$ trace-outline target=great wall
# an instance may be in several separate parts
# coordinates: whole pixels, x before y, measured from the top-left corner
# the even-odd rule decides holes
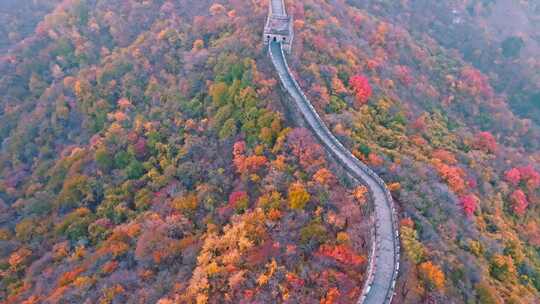
[[[331,132],[310,102],[295,79],[288,65],[285,54],[292,52],[292,47],[294,35],[292,17],[287,15],[284,0],[270,0],[268,17],[265,26],[263,39],[268,48],[272,62],[279,76],[282,86],[292,98],[294,105],[301,114],[307,125],[323,145],[327,151],[350,175],[368,187],[374,207],[374,226],[371,233],[372,237],[371,248],[368,261],[367,274],[358,303],[363,304],[372,304],[391,303],[394,295],[396,282],[399,271],[400,249],[398,218],[392,197],[384,181],[371,169],[352,154]]]

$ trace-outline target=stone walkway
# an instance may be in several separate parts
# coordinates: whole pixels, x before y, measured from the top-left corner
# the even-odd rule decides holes
[[[294,78],[289,68],[280,42],[271,42],[269,48],[270,56],[283,86],[291,96],[296,106],[311,129],[324,146],[333,156],[349,173],[368,187],[374,203],[374,210],[375,220],[373,248],[369,258],[368,275],[360,298],[357,303],[376,304],[391,303],[394,292],[395,284],[399,268],[399,257],[400,251],[398,225],[397,217],[392,198],[383,180],[366,165],[359,160],[346,148],[340,142],[330,131],[311,104]],[[282,2],[279,0],[272,0],[272,3]]]

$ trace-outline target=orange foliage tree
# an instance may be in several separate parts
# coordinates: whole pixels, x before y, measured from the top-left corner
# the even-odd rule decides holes
[[[336,183],[336,179],[334,175],[327,169],[325,168],[320,168],[313,176],[313,180],[322,185],[332,186]]]
[[[422,263],[418,267],[419,275],[424,282],[428,288],[433,289],[441,290],[444,286],[445,282],[445,275],[438,266],[434,264],[430,261]]]
[[[466,184],[464,179],[465,177],[465,171],[459,167],[453,166],[448,165],[441,162],[440,160],[436,159],[433,163],[439,174],[444,181],[446,181],[451,190],[458,194],[463,193],[466,189]]]
[[[246,156],[245,154],[246,150],[245,141],[240,141],[235,143],[233,147],[233,161],[235,165],[236,169],[239,174],[249,173],[253,173],[257,171],[266,165],[268,161],[266,157],[258,155]]]

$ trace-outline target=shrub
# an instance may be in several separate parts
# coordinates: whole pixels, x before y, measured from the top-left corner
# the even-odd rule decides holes
[[[313,221],[301,229],[300,234],[301,243],[306,244],[313,242],[317,244],[317,245],[326,241],[328,237],[326,228],[321,224],[317,222]]]

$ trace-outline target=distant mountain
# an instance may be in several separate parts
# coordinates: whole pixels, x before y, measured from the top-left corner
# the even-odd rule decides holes
[[[59,4],[61,0],[41,0],[37,1],[33,0],[4,0],[0,2],[0,54],[4,53],[9,47],[29,36],[33,34],[35,28],[39,22],[43,20],[44,16],[51,12],[55,6]]]

